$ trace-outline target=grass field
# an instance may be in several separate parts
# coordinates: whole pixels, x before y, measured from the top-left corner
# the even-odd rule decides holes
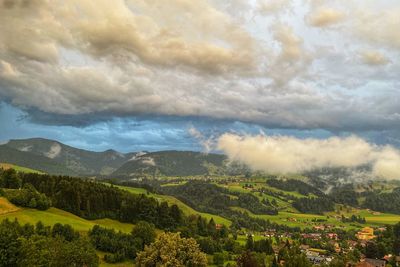
[[[362,209],[351,208],[348,213],[347,209],[343,209],[341,212],[344,216],[349,217],[352,215],[360,216],[365,218],[368,225],[375,226],[386,224],[395,224],[399,222],[400,222],[400,215],[386,213],[376,212],[370,210]],[[328,213],[331,214],[333,213]]]
[[[199,214],[200,215],[208,220],[212,219],[213,218],[215,222],[220,224],[224,224],[228,226],[231,225],[231,221],[227,219],[220,216],[214,215],[207,213],[198,212],[192,208],[176,198],[172,196],[154,194],[150,193],[148,195],[162,201],[166,201],[167,202],[171,205],[175,204],[187,215]],[[147,194],[146,190],[142,188],[137,188],[122,186],[116,186],[119,188],[127,191],[134,194]]]
[[[16,170],[16,171],[28,173],[35,173],[44,174],[44,173],[39,171],[28,168],[15,165],[7,163],[0,163],[0,168],[6,169],[10,169],[11,168]]]
[[[275,223],[287,225],[293,227],[307,228],[311,228],[316,225],[325,224],[333,225],[337,227],[341,227],[348,230],[355,229],[367,226],[382,226],[386,224],[390,224],[391,225],[400,222],[400,215],[382,213],[378,213],[366,210],[362,210],[354,209],[348,213],[341,213],[347,217],[349,217],[352,215],[359,215],[366,218],[366,224],[352,223],[344,223],[340,221],[337,217],[342,215],[334,212],[325,213],[324,215],[309,214],[286,212],[281,212],[277,215],[257,215],[252,213],[245,209],[238,207],[234,207],[233,209],[247,212],[250,216],[265,219]],[[313,220],[327,220],[322,222],[313,222]]]
[[[53,225],[56,223],[69,224],[79,232],[85,232],[87,231],[97,224],[107,228],[113,228],[118,231],[120,230],[127,233],[132,230],[133,224],[122,223],[114,220],[109,219],[89,220],[84,219],[65,211],[55,208],[51,208],[45,211],[41,211],[33,209],[21,208],[16,207],[4,198],[0,198],[0,221],[1,221],[7,218],[11,220],[17,218],[19,222],[24,224],[26,223],[35,224],[39,221],[41,221],[46,225]]]
[[[19,208],[14,205],[8,201],[8,200],[3,197],[0,197],[0,215],[9,213],[11,212],[15,212],[19,210]]]

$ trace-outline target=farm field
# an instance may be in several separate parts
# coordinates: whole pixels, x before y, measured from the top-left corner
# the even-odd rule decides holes
[[[257,215],[252,213],[245,209],[238,207],[236,207],[233,209],[247,212],[250,216],[264,219],[273,222],[290,226],[290,227],[311,228],[316,225],[325,224],[333,225],[335,226],[344,228],[348,230],[355,229],[367,226],[381,226],[385,224],[389,224],[392,225],[400,222],[400,215],[381,213],[377,214],[373,212],[365,210],[354,210],[353,212],[342,214],[348,217],[352,215],[359,215],[366,218],[366,224],[352,223],[343,223],[334,216],[339,216],[335,212],[327,213],[323,215],[311,214],[297,213],[285,212],[281,212],[277,215]],[[317,220],[325,220],[319,222]]]
[[[77,231],[81,232],[85,232],[89,230],[97,224],[107,228],[114,228],[115,230],[124,232],[128,233],[132,230],[133,224],[122,223],[114,220],[108,219],[88,220],[84,219],[65,211],[55,208],[51,208],[45,211],[42,211],[34,209],[22,208],[18,208],[9,202],[4,198],[0,198],[0,221],[1,221],[7,218],[11,220],[17,218],[19,222],[24,224],[26,223],[35,224],[39,221],[41,221],[46,225],[53,225],[57,223],[68,224],[74,227]]]

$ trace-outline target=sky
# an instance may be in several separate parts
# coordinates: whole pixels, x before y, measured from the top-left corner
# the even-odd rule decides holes
[[[0,0],[0,140],[5,143],[8,139],[39,137],[54,139],[73,146],[96,151],[115,149],[123,152],[145,150],[202,150],[229,153],[227,143],[236,140],[233,145],[246,151],[246,142],[254,139],[264,144],[273,140],[273,146],[288,139],[267,139],[267,136],[289,138],[304,144],[304,140],[310,140],[320,148],[322,142],[332,143],[337,137],[339,144],[352,146],[353,142],[365,141],[374,155],[388,147],[395,149],[400,145],[400,2],[396,0],[190,0],[147,1],[143,0]],[[361,155],[375,163],[376,156],[366,156],[364,149]]]

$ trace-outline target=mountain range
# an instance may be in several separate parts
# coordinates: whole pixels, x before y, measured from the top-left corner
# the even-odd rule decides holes
[[[198,152],[186,151],[133,152],[123,153],[113,150],[108,150],[101,152],[97,152],[80,149],[63,144],[57,141],[40,138],[25,139],[11,140],[0,146],[0,162],[14,164],[21,166],[30,168],[52,174],[79,176],[92,176],[96,175],[109,176],[116,176],[155,175],[177,176],[200,175],[205,175],[209,173],[210,169],[217,169],[223,166],[226,158],[224,155],[214,154],[206,154]]]

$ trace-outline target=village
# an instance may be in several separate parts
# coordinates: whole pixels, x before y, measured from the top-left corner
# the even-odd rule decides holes
[[[303,233],[299,235],[286,232],[282,233],[277,233],[276,229],[270,229],[262,234],[264,237],[280,241],[273,246],[276,255],[278,255],[279,251],[286,246],[291,245],[296,242],[300,242],[300,249],[306,256],[309,261],[315,265],[330,264],[336,256],[353,253],[361,248],[365,248],[379,236],[374,233],[376,232],[381,234],[386,231],[386,227],[379,227],[375,228],[369,227],[364,227],[354,235],[354,238],[348,239],[342,239],[333,226],[327,225],[316,225],[310,233]],[[400,266],[400,256],[394,256],[390,254],[385,255],[379,259],[369,258],[365,255],[360,253],[358,262],[348,262],[346,267],[384,267],[391,266],[390,261],[394,258],[395,266]],[[321,244],[324,245],[325,248],[321,248]]]

